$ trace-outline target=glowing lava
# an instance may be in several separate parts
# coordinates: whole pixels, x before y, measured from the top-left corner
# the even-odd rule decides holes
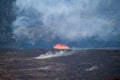
[[[66,45],[62,44],[56,44],[55,46],[54,44],[54,49],[69,49],[71,48]]]

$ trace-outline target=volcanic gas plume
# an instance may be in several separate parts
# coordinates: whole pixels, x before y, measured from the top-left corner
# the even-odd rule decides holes
[[[54,44],[54,49],[70,49],[70,47],[64,44],[56,44],[55,46]]]
[[[120,11],[119,6],[120,2],[119,1],[111,0],[92,0],[94,1],[86,0],[15,0],[13,7],[13,11],[15,11],[15,17],[16,17],[11,26],[13,30],[13,38],[15,38],[16,42],[22,46],[22,48],[36,47],[39,48],[51,48],[51,44],[52,45],[58,41],[57,43],[61,40],[60,42],[62,42],[66,43],[68,40],[67,44],[68,44],[72,46],[70,47],[87,48],[93,48],[106,47],[110,47],[119,46],[120,40],[120,23],[119,25],[120,17],[119,15]],[[55,46],[55,49],[64,49],[69,49],[69,47],[58,45],[57,44],[57,48]],[[72,44],[74,44],[78,46],[71,45]]]

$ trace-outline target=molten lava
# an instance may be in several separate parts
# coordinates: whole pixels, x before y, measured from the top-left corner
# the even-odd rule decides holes
[[[61,44],[56,44],[55,46],[54,44],[54,49],[70,49],[67,45]]]

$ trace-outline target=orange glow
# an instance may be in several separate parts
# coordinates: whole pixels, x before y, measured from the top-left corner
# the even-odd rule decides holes
[[[55,46],[54,44],[54,49],[70,49],[67,45],[61,44],[56,44]]]

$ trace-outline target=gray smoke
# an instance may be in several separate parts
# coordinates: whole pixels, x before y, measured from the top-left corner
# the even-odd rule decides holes
[[[60,37],[58,38],[65,39],[70,40],[70,41],[84,38],[88,38],[94,36],[96,36],[101,39],[109,39],[110,37],[111,36],[118,35],[118,31],[117,33],[114,29],[115,22],[114,19],[109,16],[107,17],[103,14],[100,12],[99,8],[102,7],[108,7],[110,3],[111,5],[112,0],[107,1],[101,0],[59,0],[16,0],[15,3],[14,7],[16,12],[16,19],[13,23],[13,28],[14,34],[17,39],[25,39],[23,38],[29,39],[34,42],[35,41],[38,39],[51,40],[55,39],[55,37]]]
[[[60,50],[62,51],[52,52],[50,51],[44,54],[42,54],[39,56],[34,58],[37,59],[45,59],[57,57],[66,56],[72,55],[75,51],[74,50],[72,51],[68,51]]]

